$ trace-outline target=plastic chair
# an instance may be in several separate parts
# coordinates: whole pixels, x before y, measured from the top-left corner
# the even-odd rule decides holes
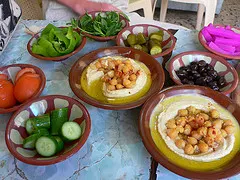
[[[184,3],[188,3],[199,4],[198,7],[197,20],[196,29],[199,30],[200,30],[201,26],[201,24],[203,17],[204,11],[205,9],[205,17],[204,26],[206,26],[210,23],[213,23],[214,21],[216,9],[217,4],[217,0],[170,0],[171,1],[179,2]],[[168,6],[168,2],[169,0],[161,0],[161,6],[160,17],[160,21],[164,22],[165,20],[167,10]],[[154,0],[156,1],[158,0]]]
[[[153,13],[152,4],[151,0],[129,0],[128,8],[127,10],[128,12],[132,12],[140,9],[143,9],[144,13],[144,16],[149,19],[153,19]]]

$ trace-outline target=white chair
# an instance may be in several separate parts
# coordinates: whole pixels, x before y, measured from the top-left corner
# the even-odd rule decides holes
[[[198,4],[197,22],[196,27],[197,30],[200,30],[201,26],[201,24],[203,17],[204,11],[205,9],[205,17],[204,26],[206,26],[210,23],[213,23],[214,21],[216,9],[217,4],[217,0],[170,0],[171,1],[179,2],[184,3],[189,3]],[[163,22],[165,21],[166,14],[168,6],[168,2],[169,0],[161,0],[161,6],[160,17],[160,21]],[[154,0],[156,1],[158,0]],[[154,3],[156,3],[155,1]]]
[[[149,19],[153,19],[153,13],[152,4],[151,0],[129,0],[128,8],[127,10],[128,12],[132,12],[140,9],[143,9],[144,13],[144,16]]]

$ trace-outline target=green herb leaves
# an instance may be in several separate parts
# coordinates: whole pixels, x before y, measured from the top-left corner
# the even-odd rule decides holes
[[[125,14],[116,12],[112,11],[110,12],[100,12],[94,19],[92,16],[87,13],[83,16],[82,16],[80,20],[73,19],[72,18],[71,23],[73,27],[77,27],[78,26],[82,31],[92,35],[104,37],[117,35],[119,31],[121,31],[124,25],[121,21],[120,18],[120,14],[126,18],[128,20],[129,20],[127,16]]]

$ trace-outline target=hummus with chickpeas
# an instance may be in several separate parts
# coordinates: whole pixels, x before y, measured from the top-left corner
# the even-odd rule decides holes
[[[107,56],[98,59],[93,62],[88,66],[86,76],[87,80],[87,84],[90,86],[94,81],[99,80],[103,81],[102,91],[104,95],[109,98],[116,98],[130,96],[137,93],[144,87],[147,82],[147,77],[150,73],[148,68],[143,69],[141,65],[133,59],[120,56]]]
[[[160,102],[155,109],[159,111],[157,127],[158,131],[168,147],[171,150],[180,156],[190,160],[208,162],[219,159],[229,154],[233,149],[235,141],[235,127],[239,125],[236,120],[232,115],[232,114],[209,98],[199,95],[179,95],[167,98]]]

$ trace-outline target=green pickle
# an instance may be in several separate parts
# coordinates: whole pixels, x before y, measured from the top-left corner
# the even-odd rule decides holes
[[[142,46],[140,44],[137,44],[132,46],[134,49],[142,50]]]
[[[162,42],[163,41],[163,37],[160,35],[156,33],[152,33],[150,36],[150,39],[154,39],[159,41]]]
[[[147,52],[145,53],[149,53],[149,50],[146,45],[142,45],[142,51]]]
[[[133,45],[137,44],[137,36],[134,34],[129,34],[127,37],[127,41],[129,45]]]
[[[146,39],[144,34],[142,33],[138,33],[137,36],[137,40],[138,44],[141,44],[139,45],[144,44],[146,43]]]

